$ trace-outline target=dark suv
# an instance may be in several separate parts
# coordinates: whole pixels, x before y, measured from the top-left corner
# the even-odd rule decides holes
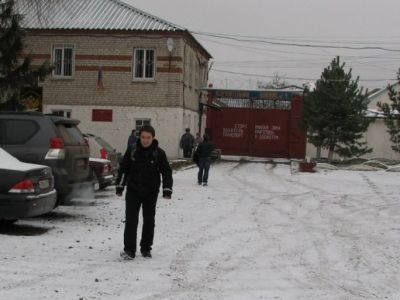
[[[62,117],[46,115],[34,112],[0,112],[0,146],[15,157],[24,162],[29,163],[46,165],[52,168],[53,173],[55,180],[55,187],[59,195],[58,204],[63,204],[71,193],[74,184],[79,184],[84,183],[88,180],[89,170],[89,148],[80,131],[77,126],[79,121]]]

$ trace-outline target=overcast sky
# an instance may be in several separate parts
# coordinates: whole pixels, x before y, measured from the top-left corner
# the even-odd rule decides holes
[[[123,0],[129,4],[193,31],[202,32],[265,37],[272,41],[307,44],[360,47],[376,46],[392,49],[400,49],[400,0],[248,0],[244,1],[230,0]],[[360,75],[363,85],[370,88],[386,86],[388,79],[396,78],[396,72],[400,66],[400,50],[395,52],[372,50],[352,50],[296,47],[252,42],[248,43],[197,35],[195,36],[213,56],[215,61],[210,79],[215,85],[242,88],[253,86],[257,80],[269,81],[269,78],[254,75],[270,76],[277,72],[290,83],[299,84],[319,77],[324,67],[337,55],[341,55],[348,65],[352,67],[354,75]],[[252,75],[237,75],[220,71],[250,74]],[[376,79],[386,79],[383,81],[368,81]]]

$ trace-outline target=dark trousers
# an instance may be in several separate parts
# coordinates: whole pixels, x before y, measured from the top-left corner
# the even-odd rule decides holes
[[[209,174],[209,170],[211,165],[211,159],[209,158],[200,158],[199,161],[198,183],[207,183],[208,181]]]
[[[143,224],[141,241],[140,243],[141,251],[151,251],[153,243],[154,235],[155,222],[156,206],[158,194],[141,195],[133,190],[128,188],[126,195],[126,218],[124,236],[124,250],[136,252],[137,232],[140,208],[142,207],[143,219]]]
[[[183,147],[183,150],[184,158],[191,158],[192,156],[192,149],[193,151],[192,147]]]

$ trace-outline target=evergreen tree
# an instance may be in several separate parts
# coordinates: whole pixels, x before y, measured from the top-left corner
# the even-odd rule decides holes
[[[367,92],[363,93],[363,89],[358,89],[358,82],[359,78],[353,81],[351,68],[346,74],[345,68],[345,63],[341,64],[339,56],[330,63],[332,64],[323,70],[320,80],[317,81],[315,90],[306,93],[304,109],[304,124],[308,134],[309,141],[318,148],[329,149],[329,154],[328,158],[331,162],[335,152],[342,157],[347,157],[360,156],[373,150],[366,147],[366,143],[361,140],[371,121],[364,116],[368,105]]]
[[[30,56],[24,57],[24,45],[23,41],[25,33],[21,26],[22,16],[16,12],[14,0],[2,0],[0,3],[0,110],[20,110],[24,108],[20,101],[20,93],[23,88],[37,87],[39,80],[43,81],[45,77],[51,70],[48,61],[36,69],[32,69]]]
[[[391,102],[390,104],[386,103],[378,103],[378,107],[382,110],[385,116],[385,123],[388,129],[388,133],[390,134],[390,139],[393,144],[392,149],[396,152],[400,152],[400,87],[397,92],[394,85],[389,85],[388,87],[389,93],[389,97]],[[400,67],[397,75],[398,81],[400,85]]]

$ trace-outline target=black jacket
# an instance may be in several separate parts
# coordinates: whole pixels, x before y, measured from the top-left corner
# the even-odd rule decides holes
[[[202,142],[201,142],[198,147],[196,151],[199,158],[209,158],[214,150],[215,150],[215,147],[212,141],[206,140]]]
[[[189,133],[185,133],[181,138],[180,145],[180,147],[184,149],[184,148],[188,148],[192,149],[194,148],[195,140],[194,136],[193,135]]]
[[[143,148],[139,140],[136,145],[136,148],[128,148],[121,162],[118,177],[116,183],[123,186],[127,185],[128,188],[142,194],[150,194],[159,192],[161,181],[160,175],[161,175],[163,184],[163,196],[171,196],[173,183],[172,172],[166,154],[162,149],[158,147],[158,141],[154,140],[153,144],[148,148]]]

